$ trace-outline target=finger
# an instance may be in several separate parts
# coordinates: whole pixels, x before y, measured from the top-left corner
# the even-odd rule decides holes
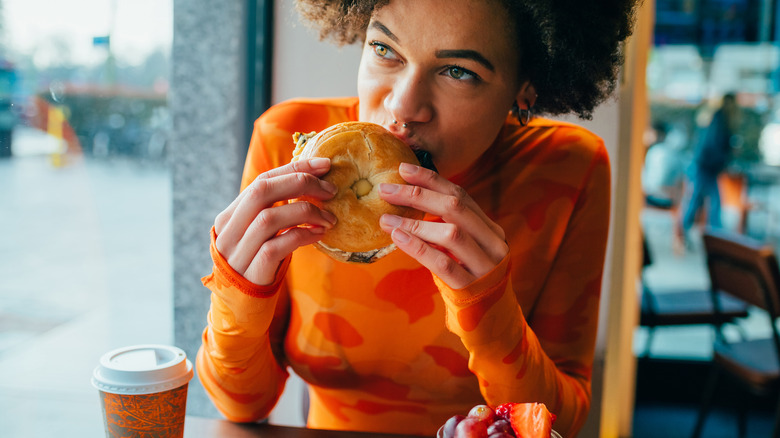
[[[497,224],[491,220],[471,197],[467,195],[464,189],[442,177],[438,173],[426,168],[406,163],[402,163],[399,167],[399,173],[406,182],[412,185],[417,185],[442,194],[461,198],[464,204],[477,214],[493,231],[497,235],[503,240],[505,240],[504,230]]]
[[[235,250],[228,255],[223,254],[231,266],[239,272],[244,272],[252,261],[257,253],[266,242],[273,238],[280,231],[303,225],[311,226],[316,228],[331,229],[336,222],[336,217],[331,213],[308,202],[296,202],[290,204],[286,204],[262,210],[254,219],[247,228],[243,236],[237,244]]]
[[[486,216],[477,213],[482,211],[477,207],[476,211],[471,207],[469,202],[471,198],[460,188],[455,195],[445,194],[414,185],[381,183],[379,189],[381,197],[392,204],[409,206],[441,217],[447,223],[456,224],[461,230],[467,230],[481,248],[497,263],[506,255],[506,244],[504,240],[503,231],[499,234],[485,221]]]
[[[218,243],[230,246],[237,243],[242,237],[248,227],[261,211],[279,201],[306,196],[316,199],[329,199],[337,192],[337,188],[331,183],[320,179],[312,174],[300,173],[286,174],[267,179],[257,179],[242,192],[242,198],[225,226],[221,235],[218,234]],[[274,229],[270,234],[274,234],[280,229]],[[222,251],[219,245],[218,250]]]
[[[307,160],[295,161],[280,167],[272,169],[257,176],[254,181],[272,178],[297,172],[308,173],[318,177],[327,173],[330,169],[330,158],[317,158]],[[246,188],[234,199],[229,206],[218,215],[215,221],[215,230],[218,235],[220,234],[232,216],[238,205],[247,193]]]
[[[392,230],[391,236],[397,247],[416,260],[454,289],[459,289],[466,286],[475,280],[475,277],[468,272],[453,259],[442,252],[430,246],[420,239],[408,233],[399,228]]]
[[[292,173],[299,173],[297,172],[308,173],[317,176],[321,176],[327,173],[330,169],[331,162],[329,158],[316,157],[311,159],[294,161],[283,166],[278,167],[265,172],[258,176],[258,178],[265,178],[265,179]]]
[[[499,260],[493,260],[474,240],[471,236],[456,225],[449,223],[430,222],[404,218],[393,215],[385,214],[380,219],[380,225],[383,230],[390,233],[397,228],[417,237],[428,243],[431,243],[446,250],[468,271],[474,276],[478,278],[492,270]]]
[[[229,221],[233,214],[238,204],[243,197],[243,190],[242,193],[232,201],[230,205],[216,216],[214,225],[215,231],[218,236],[222,234]]]
[[[317,242],[322,238],[325,228],[319,227],[311,227],[307,228],[299,227],[288,230],[266,242],[256,253],[244,273],[244,277],[255,284],[262,285],[268,285],[274,282],[278,267],[285,257],[297,248]]]

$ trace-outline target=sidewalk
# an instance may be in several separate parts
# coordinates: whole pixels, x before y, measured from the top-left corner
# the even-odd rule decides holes
[[[4,437],[102,437],[104,433],[97,391],[90,384],[91,373],[103,353],[119,346],[142,343],[172,343],[171,196],[169,173],[162,164],[144,165],[126,160],[108,161],[75,160],[55,169],[48,156],[37,153],[26,153],[0,161],[0,228],[6,232],[0,240],[0,420]]]

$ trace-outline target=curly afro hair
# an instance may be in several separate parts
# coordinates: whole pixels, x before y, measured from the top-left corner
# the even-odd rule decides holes
[[[530,80],[538,94],[534,108],[534,112],[555,115],[573,113],[584,119],[591,118],[593,109],[611,95],[617,85],[619,69],[623,62],[623,41],[631,34],[636,10],[641,0],[492,0],[500,3],[514,19],[517,46],[522,58],[520,76],[521,80]],[[373,11],[387,5],[390,0],[296,0],[298,11],[307,23],[318,29],[322,40],[330,39],[340,46],[363,40]]]

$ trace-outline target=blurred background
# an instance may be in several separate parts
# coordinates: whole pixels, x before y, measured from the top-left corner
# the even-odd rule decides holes
[[[126,345],[144,343],[178,344],[194,357],[208,304],[208,294],[198,280],[210,270],[207,248],[210,222],[235,194],[252,122],[269,105],[292,97],[353,95],[360,48],[336,48],[318,41],[314,33],[297,24],[291,1],[235,0],[216,6],[206,1],[140,0],[0,0],[0,345],[0,435],[11,437],[97,437],[103,434],[97,394],[88,381],[101,353]],[[641,270],[642,279],[658,294],[685,288],[707,289],[709,283],[700,238],[701,218],[687,234],[681,231],[680,218],[690,191],[690,170],[695,147],[725,93],[735,93],[740,112],[739,125],[731,139],[734,156],[719,178],[723,227],[780,247],[780,0],[658,0],[651,2],[653,35],[644,66],[647,117],[642,117],[643,144],[619,145],[606,133],[612,151],[630,147],[642,155],[641,187],[634,195],[641,205],[638,221],[653,261]],[[631,355],[636,358],[636,381],[629,436],[689,436],[712,351],[713,329],[702,325],[654,328],[635,327]],[[709,437],[737,436],[732,398],[727,394],[704,430]],[[747,428],[757,436],[769,436],[775,399],[754,398]],[[303,423],[296,405],[301,385],[293,379],[274,421],[295,426]],[[194,382],[188,407],[191,415],[218,417]],[[763,335],[766,316],[753,309],[742,330]],[[328,63],[328,73],[310,66]],[[608,103],[602,114],[614,113]]]
[[[49,1],[33,0],[3,0],[0,4],[0,230],[0,382],[0,435],[11,437],[78,436],[102,437],[102,422],[95,394],[87,391],[96,356],[121,344],[173,343],[171,257],[171,179],[167,161],[171,121],[168,103],[173,15],[171,0],[108,1],[104,0]]]

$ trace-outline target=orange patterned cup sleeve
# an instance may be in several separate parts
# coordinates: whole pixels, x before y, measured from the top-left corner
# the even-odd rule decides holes
[[[104,424],[107,437],[167,438],[183,437],[188,383],[176,388],[158,393],[129,395],[108,393],[100,390],[101,404],[104,415]]]

